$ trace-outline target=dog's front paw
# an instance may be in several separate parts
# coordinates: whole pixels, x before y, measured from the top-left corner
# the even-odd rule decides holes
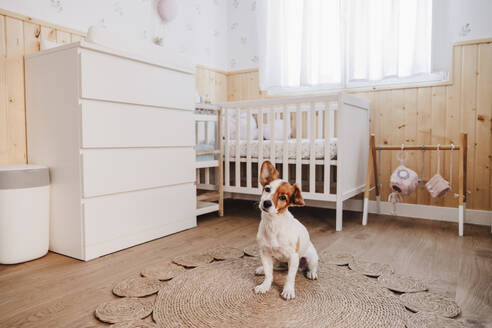
[[[255,271],[255,275],[264,275],[264,271],[263,266],[258,266],[260,267],[257,267]]]
[[[318,279],[318,275],[316,271],[307,271],[306,273],[306,277],[309,279],[314,280]]]
[[[269,291],[270,287],[269,285],[262,283],[254,288],[255,293],[258,294],[264,294]]]
[[[282,297],[286,300],[294,299],[295,297],[295,291],[293,286],[284,286],[283,290],[281,294]]]

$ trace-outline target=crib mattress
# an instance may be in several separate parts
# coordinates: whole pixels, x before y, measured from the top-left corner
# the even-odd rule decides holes
[[[287,154],[289,159],[296,159],[297,149],[297,139],[289,139],[285,145],[284,140],[275,140],[275,159],[279,160],[283,159],[284,153],[284,148],[287,147]],[[316,159],[324,159],[325,155],[325,139],[315,139],[314,146],[314,155]],[[301,144],[301,159],[310,159],[310,139],[302,139]],[[329,159],[335,159],[337,154],[337,138],[331,138],[329,146]],[[224,155],[226,147],[228,147],[230,159],[233,160],[236,156],[236,140],[232,140],[228,145],[223,144],[223,149]],[[260,144],[258,140],[251,141],[251,158],[258,158],[259,154]],[[267,159],[270,158],[271,148],[271,141],[266,139],[263,143],[263,158]],[[247,157],[247,152],[248,148],[247,144],[247,140],[240,140],[239,145],[239,157]]]

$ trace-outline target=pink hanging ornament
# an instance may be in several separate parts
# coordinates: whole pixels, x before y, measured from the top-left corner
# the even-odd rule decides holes
[[[159,0],[157,4],[157,11],[160,17],[164,23],[168,23],[175,19],[178,13],[178,8],[177,1],[175,0]]]

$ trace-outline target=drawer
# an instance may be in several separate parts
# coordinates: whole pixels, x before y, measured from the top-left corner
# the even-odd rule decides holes
[[[83,208],[85,227],[85,260],[87,260],[138,244],[176,232],[196,226],[195,205],[195,186],[191,184],[180,185],[140,191],[84,200]]]
[[[82,149],[83,193],[85,198],[102,195],[177,184],[195,182],[194,158],[195,154],[193,147],[186,148],[157,148],[135,149]]]
[[[193,113],[191,111],[163,109],[135,105],[85,100],[82,104],[82,148],[103,147],[111,148],[118,147],[138,147],[193,146],[195,142]]]
[[[195,87],[193,75],[119,57],[86,50],[81,50],[81,98],[96,99],[145,105],[193,110]]]

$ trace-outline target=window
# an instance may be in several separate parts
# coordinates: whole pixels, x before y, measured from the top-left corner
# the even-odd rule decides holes
[[[442,78],[440,74],[431,74],[432,0],[264,0],[259,2],[258,15],[258,26],[260,57],[260,86],[263,90],[282,91],[305,89],[327,89],[366,86],[387,83],[436,80]]]

